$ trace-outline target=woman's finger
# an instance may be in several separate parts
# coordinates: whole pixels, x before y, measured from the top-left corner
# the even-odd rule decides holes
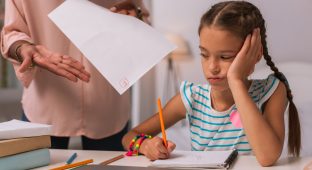
[[[37,52],[34,53],[32,57],[36,64],[41,67],[46,69],[51,72],[55,74],[66,78],[72,81],[77,82],[79,78],[80,79],[86,82],[88,82],[90,77],[89,73],[85,71],[83,65],[79,62],[68,56],[50,52],[50,51],[43,46],[37,45],[36,48]],[[30,61],[30,66],[32,63],[32,61]]]
[[[136,8],[136,6],[133,1],[129,0],[126,0],[115,4],[114,5],[112,8],[109,9],[113,12],[123,10],[131,10]]]
[[[28,55],[26,56],[25,56],[23,61],[20,66],[19,71],[19,72],[23,73],[24,72],[31,67],[33,63],[32,64],[33,60],[32,62],[32,57]]]
[[[129,14],[128,10],[120,10],[118,11],[117,12],[117,13],[125,15],[128,15]]]
[[[74,82],[77,82],[78,81],[77,77],[73,74],[61,68],[60,68],[53,64],[49,63],[49,65],[48,63],[46,69],[53,73],[66,78]]]
[[[64,59],[60,62],[66,64],[73,68],[74,69],[78,70],[85,76],[89,78],[90,78],[90,73],[89,73],[86,71],[84,66],[78,61],[68,56],[64,55],[63,58]]]
[[[129,10],[128,13],[129,17],[130,16],[136,17],[137,15],[135,10]]]
[[[62,60],[63,58],[62,63],[63,63],[67,64],[79,70],[83,70],[84,68],[84,67],[80,62],[69,56],[65,55],[63,57],[62,55]]]
[[[69,65],[62,63],[60,63],[56,66],[60,67],[76,76],[78,78],[86,82],[90,81],[89,80],[89,76],[84,74],[84,73],[79,70],[78,70],[74,68]]]
[[[73,74],[67,71],[62,68],[57,66],[57,65],[50,61],[46,58],[39,55],[41,54],[37,53],[35,55],[34,53],[34,58],[33,58],[37,64],[38,65],[57,75],[64,77],[74,82],[77,82],[77,77]]]

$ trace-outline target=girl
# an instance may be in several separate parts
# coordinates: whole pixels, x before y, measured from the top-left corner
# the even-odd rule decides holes
[[[199,47],[201,52],[203,72],[209,83],[196,85],[190,82],[182,82],[179,94],[172,98],[163,110],[165,125],[169,127],[186,116],[189,122],[190,128],[192,150],[198,151],[219,150],[227,150],[235,148],[242,154],[254,153],[261,166],[269,166],[275,163],[282,151],[284,140],[284,112],[289,102],[289,133],[288,144],[289,154],[299,156],[301,146],[300,125],[297,110],[293,102],[292,94],[286,79],[273,63],[269,54],[266,41],[266,33],[265,22],[258,8],[249,2],[237,1],[228,1],[216,4],[202,16],[199,28],[200,43]],[[123,146],[128,150],[137,151],[152,160],[168,158],[171,151],[175,148],[175,144],[169,140],[166,148],[160,137],[151,138],[147,135],[157,135],[160,131],[158,113],[133,129],[123,137]],[[273,73],[263,80],[249,80],[248,76],[253,72],[255,65],[263,56]],[[131,147],[128,145],[134,137]],[[133,144],[139,144],[133,148]]]

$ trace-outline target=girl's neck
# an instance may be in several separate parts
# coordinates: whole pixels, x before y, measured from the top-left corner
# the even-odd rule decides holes
[[[211,93],[210,96],[211,100],[211,104],[214,110],[221,112],[224,111],[228,110],[231,106],[233,106],[235,102],[231,91],[229,87],[228,89],[223,91],[215,90],[211,89]],[[246,79],[245,83],[248,90],[251,84],[251,81],[247,80]]]
[[[220,112],[228,110],[234,103],[234,99],[230,90],[230,89],[223,91],[211,90],[211,104],[213,109]]]

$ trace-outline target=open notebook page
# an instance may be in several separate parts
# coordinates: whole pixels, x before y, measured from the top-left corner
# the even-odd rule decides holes
[[[230,150],[226,151],[173,151],[171,154],[169,159],[163,160],[157,160],[152,163],[151,166],[162,167],[172,167],[179,168],[188,167],[209,168],[209,167],[214,168],[221,168],[226,165],[224,165],[224,164],[227,159],[231,154],[234,150]]]

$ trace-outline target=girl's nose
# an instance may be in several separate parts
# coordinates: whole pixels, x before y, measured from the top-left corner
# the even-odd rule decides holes
[[[214,75],[218,74],[220,71],[220,67],[218,61],[215,59],[211,59],[209,66],[209,68],[210,72]]]

